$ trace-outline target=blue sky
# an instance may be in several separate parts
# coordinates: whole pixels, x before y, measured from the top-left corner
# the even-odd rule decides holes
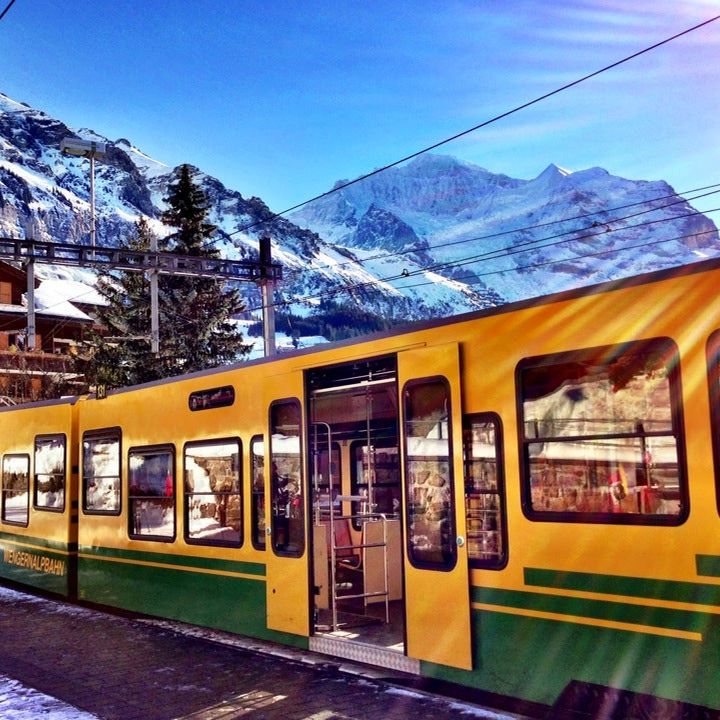
[[[170,165],[190,162],[247,196],[258,195],[277,212],[327,190],[338,179],[356,177],[484,121],[720,13],[718,0],[448,0],[444,2],[399,1],[185,0],[18,0],[0,24],[0,91],[49,113],[75,128],[88,127],[113,140],[124,136],[151,156]],[[599,165],[615,174],[635,179],[667,179],[679,192],[720,181],[718,122],[720,115],[720,20],[622,66],[444,147],[442,151],[514,177],[533,178],[552,162],[573,170]]]

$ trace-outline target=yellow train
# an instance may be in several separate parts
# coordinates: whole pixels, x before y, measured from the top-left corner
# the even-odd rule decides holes
[[[720,262],[709,261],[364,338],[93,396],[5,409],[0,414],[2,497],[0,512],[0,576],[87,601],[219,628],[443,680],[544,708],[616,704],[632,716],[720,717],[720,300]]]

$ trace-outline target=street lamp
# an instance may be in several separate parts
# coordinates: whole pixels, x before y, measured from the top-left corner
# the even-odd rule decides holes
[[[96,158],[102,158],[106,153],[106,143],[102,142],[85,140],[71,137],[61,139],[60,148],[61,153],[74,156],[89,158],[90,162],[90,184],[91,206],[91,243],[94,248],[96,244],[95,203],[94,164]]]

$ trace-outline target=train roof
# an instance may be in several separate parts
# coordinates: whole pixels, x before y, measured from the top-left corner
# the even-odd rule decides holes
[[[655,283],[674,278],[720,270],[720,257],[604,282],[584,286],[550,294],[536,296],[502,305],[441,318],[413,321],[395,326],[391,329],[291,351],[272,356],[237,362],[176,376],[160,379],[146,383],[109,390],[108,395],[119,394],[142,388],[148,388],[187,379],[207,377],[241,368],[277,362],[315,354],[345,347],[350,347],[377,340],[401,336],[408,333],[462,323],[486,317],[507,314],[531,307],[576,299],[630,287]],[[65,401],[66,400],[35,403],[15,407],[24,407]]]

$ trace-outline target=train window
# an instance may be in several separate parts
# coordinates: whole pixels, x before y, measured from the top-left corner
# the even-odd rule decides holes
[[[677,349],[671,340],[658,339],[529,359],[519,363],[517,372],[523,464],[523,508],[531,519],[591,522],[680,524],[688,514],[688,502],[685,482]]]
[[[252,544],[256,549],[264,550],[266,546],[265,535],[266,526],[265,521],[265,471],[264,442],[262,436],[256,436],[251,439],[250,446],[250,453],[252,492]]]
[[[188,543],[239,547],[242,542],[241,444],[238,438],[187,443],[184,451],[185,505],[185,538]]]
[[[121,505],[120,482],[120,453],[121,435],[119,430],[108,430],[99,432],[87,433],[83,438],[82,486],[83,490],[83,511],[87,514],[119,514]]]
[[[27,526],[29,521],[29,487],[30,459],[28,455],[8,455],[3,456],[2,465],[2,506],[1,513],[2,521],[9,524]]]
[[[65,504],[66,458],[66,435],[52,435],[35,437],[34,460],[34,505],[36,509],[54,511],[63,511]]]
[[[273,402],[270,408],[270,454],[272,506],[272,537],[273,549],[278,555],[301,556],[304,550],[304,535],[305,529],[302,491],[303,481],[300,445],[301,431],[301,404],[295,399]]]
[[[440,569],[450,569],[455,565],[457,553],[456,542],[452,462],[450,388],[446,378],[432,378],[407,382],[403,392],[404,408],[406,497],[408,518],[408,549],[411,562],[416,566]]]
[[[465,416],[463,420],[463,452],[468,559],[471,567],[499,569],[507,563],[507,535],[505,522],[504,479],[501,450],[502,446],[502,434],[499,416],[490,413]]]
[[[718,513],[720,513],[720,331],[716,331],[709,338],[707,344],[708,376],[712,433],[712,441],[714,460],[716,491],[716,502]]]
[[[128,498],[129,510],[128,514],[129,534],[130,538],[164,541],[172,541],[175,536],[175,493],[174,448],[170,446],[154,446],[130,449],[128,456]]]
[[[401,490],[400,473],[399,450],[394,440],[380,440],[375,444],[368,446],[366,440],[354,441],[351,445],[351,495],[368,498],[367,503],[352,502],[352,515],[363,512],[363,505],[367,506],[368,511],[383,514],[389,517],[398,517],[400,510],[400,494]],[[361,519],[356,517],[353,521],[356,530],[360,529]]]

